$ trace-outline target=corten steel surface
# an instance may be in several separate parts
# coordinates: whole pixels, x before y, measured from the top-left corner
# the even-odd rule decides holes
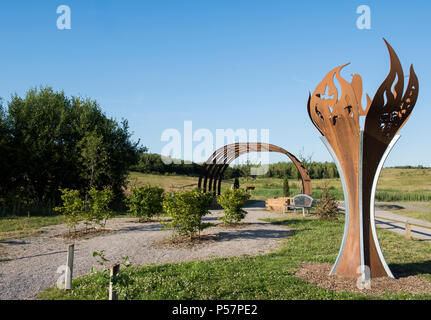
[[[252,152],[275,152],[282,153],[288,156],[295,165],[299,172],[302,180],[303,188],[305,194],[311,195],[312,190],[310,177],[300,161],[295,156],[284,149],[271,144],[259,143],[233,143],[217,149],[203,165],[200,177],[199,178],[198,187],[206,191],[211,191],[215,194],[220,194],[221,190],[221,184],[225,170],[235,159],[244,154]]]
[[[350,83],[343,79],[340,75],[340,71],[345,65],[336,68],[328,73],[309,98],[307,107],[310,119],[330,146],[329,150],[333,155],[341,170],[340,176],[344,176],[346,208],[346,226],[342,245],[336,262],[331,273],[347,276],[356,276],[361,275],[362,279],[384,276],[393,277],[382,255],[375,230],[374,219],[374,196],[379,173],[385,159],[398,138],[397,133],[408,119],[417,100],[419,86],[416,74],[411,66],[407,88],[404,94],[404,74],[399,60],[394,50],[385,40],[390,56],[390,72],[377,91],[372,101],[367,94],[367,104],[365,108],[361,105],[362,91],[362,79],[358,74],[354,74]],[[362,131],[359,120],[360,116],[365,116],[365,123]],[[340,86],[342,92],[338,92],[334,83],[334,76]],[[370,268],[368,273],[366,267]]]

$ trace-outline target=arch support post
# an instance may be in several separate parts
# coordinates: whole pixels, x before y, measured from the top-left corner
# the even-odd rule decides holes
[[[312,191],[311,180],[306,170],[300,161],[295,156],[284,149],[274,145],[257,142],[252,143],[235,143],[224,146],[216,150],[207,161],[203,164],[200,176],[198,182],[198,187],[206,191],[212,191],[216,194],[220,195],[221,187],[221,182],[224,173],[229,164],[241,155],[252,152],[276,152],[285,154],[294,164],[298,170],[301,176],[304,193],[310,196],[312,195]],[[208,182],[208,190],[207,187],[207,180]]]

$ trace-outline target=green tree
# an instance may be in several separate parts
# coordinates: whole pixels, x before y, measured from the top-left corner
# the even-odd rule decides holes
[[[209,213],[208,208],[213,199],[213,194],[208,192],[204,194],[200,189],[186,190],[169,194],[165,194],[163,202],[163,208],[171,220],[163,222],[165,230],[171,227],[177,235],[184,235],[190,237],[190,240],[196,235],[211,224],[206,223],[202,223],[202,218]]]
[[[94,187],[94,182],[104,173],[104,164],[107,160],[107,153],[104,147],[103,142],[103,137],[100,135],[93,131],[86,134],[77,145],[78,149],[81,149],[80,160],[83,167],[81,174],[83,178],[89,181],[89,187],[92,188]]]
[[[327,184],[326,184],[322,186],[322,193],[321,198],[318,203],[316,209],[320,219],[326,220],[330,220],[335,219],[338,212],[338,203],[333,195],[329,193],[329,188]]]
[[[288,197],[290,196],[290,192],[289,181],[287,177],[286,176],[283,180],[283,195],[284,197]]]
[[[164,191],[162,188],[155,186],[140,186],[132,189],[130,194],[127,199],[127,203],[129,208],[129,212],[138,217],[140,221],[148,221],[153,217],[161,213],[163,209],[162,202],[163,204],[163,195]]]
[[[1,124],[0,133],[0,149],[3,141],[7,141],[3,148],[9,149],[7,162],[13,163],[13,168],[1,183],[8,183],[8,191],[23,202],[27,201],[33,207],[48,207],[60,201],[60,188],[78,189],[82,193],[93,187],[100,189],[110,187],[116,198],[121,200],[130,166],[137,163],[140,149],[137,143],[132,142],[126,119],[120,123],[104,114],[96,101],[77,97],[66,97],[63,91],[57,93],[51,88],[30,89],[23,99],[17,95],[12,96],[7,108],[0,117]]]
[[[220,219],[226,224],[230,224],[238,222],[245,218],[245,215],[248,213],[242,209],[246,202],[250,197],[249,193],[244,189],[225,189],[222,193],[218,198],[218,203],[223,207],[224,215]]]
[[[82,199],[80,195],[78,190],[60,189],[61,193],[62,205],[53,209],[56,211],[66,216],[66,220],[69,230],[73,228],[76,232],[76,226],[83,218],[86,207],[85,203]]]
[[[106,224],[106,221],[113,216],[113,212],[109,206],[112,201],[113,197],[113,192],[108,187],[102,190],[98,190],[92,187],[89,191],[89,197],[86,203],[86,210],[84,214],[88,222],[97,224],[103,228]]]
[[[246,181],[248,181],[248,180],[251,175],[251,167],[252,167],[249,161],[247,160],[246,164],[241,165],[240,168],[242,176],[246,178]]]
[[[240,185],[239,178],[235,178],[233,186],[234,189],[239,189],[240,187]]]

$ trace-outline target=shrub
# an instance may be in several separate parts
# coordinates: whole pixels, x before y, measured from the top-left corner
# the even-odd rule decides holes
[[[86,221],[90,223],[95,223],[104,228],[107,220],[113,216],[113,211],[109,207],[109,205],[113,199],[114,195],[111,189],[107,188],[100,190],[93,188],[89,190],[89,198],[87,201],[87,209],[85,213]]]
[[[114,195],[111,189],[98,190],[93,187],[89,192],[87,199],[82,199],[79,190],[60,189],[61,192],[62,206],[54,208],[54,210],[65,215],[69,229],[75,229],[77,223],[83,220],[86,225],[95,223],[103,227],[106,225],[106,220],[112,217],[113,212],[109,207]]]
[[[204,193],[199,189],[192,190],[187,190],[164,195],[163,208],[171,220],[163,222],[165,229],[172,228],[176,234],[189,236],[191,240],[198,232],[198,234],[211,224],[202,223],[202,217],[209,213],[208,208],[213,199],[213,193]]]
[[[283,196],[285,197],[289,197],[290,193],[289,182],[287,177],[286,176],[283,180]]]
[[[158,215],[163,209],[162,205],[164,189],[156,186],[140,186],[142,187],[133,188],[130,195],[127,200],[128,207],[130,213],[139,218],[139,221],[148,221],[154,216]]]
[[[334,219],[335,218],[337,213],[338,213],[338,204],[333,195],[329,193],[329,188],[326,184],[322,188],[322,195],[320,200],[317,205],[316,209],[321,219],[328,220]]]
[[[230,224],[241,221],[245,216],[247,212],[241,208],[245,205],[245,203],[250,197],[249,193],[244,189],[235,189],[231,190],[226,188],[218,198],[218,203],[223,207],[224,211],[224,216],[220,217],[224,224]]]
[[[67,189],[60,189],[62,202],[62,206],[54,208],[54,210],[63,214],[66,216],[66,220],[69,230],[73,228],[74,229],[76,228],[76,224],[81,220],[82,220],[83,214],[85,210],[85,201],[81,200],[80,194],[78,190],[72,190],[65,188]]]

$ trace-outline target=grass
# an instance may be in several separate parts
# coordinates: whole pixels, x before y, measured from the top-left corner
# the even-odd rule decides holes
[[[342,221],[330,222],[309,218],[298,218],[297,216],[270,221],[274,223],[287,226],[295,230],[291,236],[285,240],[278,251],[263,255],[213,259],[202,261],[133,267],[122,271],[132,280],[128,291],[132,299],[278,299],[426,299],[431,299],[430,295],[413,295],[409,293],[388,293],[380,297],[372,297],[350,292],[334,292],[308,283],[293,276],[303,261],[334,263],[339,247],[343,231]],[[378,230],[379,236],[383,251],[391,269],[397,275],[422,274],[431,281],[431,263],[428,259],[431,255],[431,247],[429,243],[405,239],[401,236],[385,230]],[[73,291],[67,292],[54,288],[47,289],[39,294],[39,299],[83,299],[90,300],[107,299],[108,280],[101,276],[100,272],[80,277],[73,281]]]
[[[66,223],[66,216],[55,214],[57,215],[25,217],[21,216],[7,216],[0,219],[0,240],[15,238],[20,238],[33,235],[40,233],[39,228],[52,225],[56,225]],[[114,215],[113,218],[120,217],[133,217],[123,212],[119,212]]]
[[[190,188],[197,187],[198,177],[179,176],[173,175],[167,175],[145,174],[137,172],[131,172],[128,181],[128,189],[132,187],[146,184],[159,186],[166,190],[176,190],[184,188]]]
[[[376,200],[388,202],[395,201],[420,201],[424,202],[431,201],[431,169],[384,168],[381,173],[376,194]],[[192,188],[197,186],[198,178],[196,177],[155,175],[132,172],[130,176],[131,185],[151,184],[160,186],[168,190],[180,190],[184,188]],[[276,178],[257,177],[256,179],[251,179],[240,178],[240,186],[255,186],[252,199],[264,200],[271,197],[278,197],[282,196],[282,179]],[[326,184],[330,187],[330,192],[339,200],[343,200],[344,197],[341,185],[340,179],[322,179],[318,180],[312,180],[313,198],[320,198],[323,185]],[[300,192],[302,185],[301,181],[293,179],[289,181],[291,194],[294,195]],[[224,180],[222,184],[222,189],[229,188],[235,182],[231,179],[229,180]]]
[[[0,240],[11,238],[18,238],[33,235],[39,233],[38,228],[46,226],[60,224],[65,222],[65,217],[60,215],[55,215],[53,216],[39,216],[31,217],[13,216],[2,218],[0,220]]]

